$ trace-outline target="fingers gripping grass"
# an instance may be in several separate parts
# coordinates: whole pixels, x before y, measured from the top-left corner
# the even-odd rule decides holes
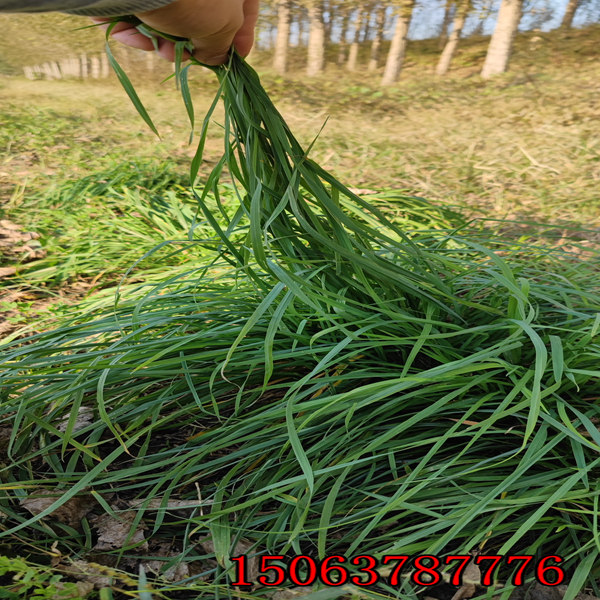
[[[293,136],[248,65],[234,55],[229,65],[215,69],[226,110],[224,156],[203,187],[194,186],[195,197],[215,235],[204,245],[217,249],[198,258],[193,270],[151,286],[108,310],[85,315],[3,350],[2,393],[3,424],[9,428],[1,509],[7,516],[2,536],[43,546],[59,539],[66,552],[85,555],[94,543],[93,531],[71,527],[51,517],[56,507],[79,495],[99,497],[98,514],[118,500],[123,508],[134,502],[152,553],[166,540],[192,571],[185,589],[195,588],[198,597],[234,597],[227,584],[240,540],[250,542],[250,553],[362,554],[503,553],[564,556],[574,575],[569,594],[595,583],[599,484],[598,375],[600,306],[596,258],[586,262],[533,242],[496,239],[493,231],[464,222],[459,214],[390,192],[367,203],[314,163]],[[31,517],[18,502],[40,487],[55,495],[54,505]],[[170,499],[195,501],[195,508],[184,516],[168,508]],[[195,183],[211,110],[200,132],[199,150],[190,170]],[[188,114],[193,119],[187,69],[178,70]],[[140,556],[132,543],[111,553],[122,561]],[[94,420],[74,426],[83,407],[93,410]],[[381,597],[396,597],[397,592],[383,582],[377,589]],[[223,178],[233,181],[233,194],[223,196]],[[152,498],[161,498],[161,510],[150,509]],[[498,576],[502,584],[511,576],[508,569]],[[407,578],[401,592],[413,593]],[[207,552],[217,563],[205,563]]]

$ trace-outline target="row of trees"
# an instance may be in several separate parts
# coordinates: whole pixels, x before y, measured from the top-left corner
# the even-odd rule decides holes
[[[361,43],[370,42],[369,71],[375,71],[383,65],[382,85],[390,85],[397,81],[402,69],[411,22],[418,6],[417,0],[266,0],[265,18],[273,34],[274,68],[282,74],[288,71],[290,41],[294,38],[307,46],[307,74],[311,76],[321,73],[325,69],[327,44],[335,39],[339,48],[337,62],[352,70],[356,69]],[[438,75],[445,75],[449,69],[468,17],[477,14],[481,25],[492,16],[496,7],[493,0],[447,0],[440,35],[440,56],[436,71]],[[514,36],[521,20],[528,9],[533,16],[534,12],[527,0],[501,0],[495,26],[481,74],[485,77],[504,72],[507,68]],[[569,0],[562,19],[562,27],[571,27],[579,4],[591,0]],[[387,56],[381,56],[385,41],[390,41]]]

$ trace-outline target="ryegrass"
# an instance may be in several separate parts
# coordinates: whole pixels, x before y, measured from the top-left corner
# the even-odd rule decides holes
[[[95,539],[86,520],[81,530],[51,519],[54,510],[72,498],[94,495],[98,512],[141,500],[131,534],[143,518],[150,547],[144,554],[161,554],[160,543],[167,541],[189,569],[189,578],[180,584],[200,598],[233,597],[238,593],[226,585],[241,541],[254,553],[325,555],[459,553],[562,555],[571,580],[568,600],[584,585],[596,590],[600,436],[596,429],[600,315],[596,254],[587,260],[525,240],[513,242],[495,237],[493,231],[472,227],[457,214],[397,193],[367,203],[308,158],[278,114],[250,68],[235,56],[228,67],[217,70],[225,103],[225,154],[196,198],[214,232],[206,245],[217,249],[186,274],[143,288],[143,297],[119,303],[105,314],[88,315],[4,349],[2,382],[4,425],[11,428],[1,505],[7,518],[2,535],[17,545],[22,538],[42,549],[59,540],[64,553],[87,557]],[[34,488],[55,495],[55,502],[33,517],[18,504]],[[234,212],[223,206],[220,184],[226,166],[239,198]],[[133,543],[113,551],[96,552],[126,561],[140,556]],[[170,499],[197,503],[185,518],[167,508]],[[393,599],[399,592],[383,582],[372,592]],[[77,414],[92,409],[94,420],[77,427]],[[511,570],[503,568],[496,581],[506,584]],[[162,511],[149,507],[150,499],[162,498]],[[400,592],[415,595],[407,578]]]
[[[135,163],[121,162],[82,178],[60,181],[38,191],[30,190],[21,196],[16,196],[0,210],[0,219],[16,216],[20,230],[35,232],[38,236],[35,256],[14,244],[5,255],[0,248],[0,264],[12,267],[13,273],[0,280],[1,311],[7,320],[14,320],[13,327],[7,322],[0,327],[0,338],[8,342],[7,334],[24,335],[15,325],[27,324],[30,330],[39,331],[49,326],[43,321],[56,322],[56,311],[72,311],[70,304],[95,291],[112,288],[105,296],[108,300],[118,284],[123,291],[135,283],[162,280],[165,270],[187,272],[189,260],[195,260],[203,252],[204,240],[210,227],[201,217],[192,194],[183,184],[184,180],[169,163],[139,161]],[[101,297],[97,294],[86,303],[96,306]],[[233,190],[224,188],[222,193],[232,195]]]
[[[197,211],[190,194],[177,178],[169,165],[121,163],[83,178],[62,181],[38,193],[30,193],[7,208],[4,214],[9,215],[17,208],[21,214],[21,227],[28,231],[35,230],[40,236],[39,242],[45,254],[43,258],[23,263],[9,282],[13,286],[42,284],[46,287],[57,287],[80,278],[95,279],[105,284],[132,265],[144,252],[152,250],[165,239],[185,241]],[[57,212],[62,218],[56,219]]]

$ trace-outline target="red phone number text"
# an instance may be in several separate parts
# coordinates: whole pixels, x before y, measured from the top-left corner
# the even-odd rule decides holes
[[[256,581],[247,581],[248,556],[241,556],[231,559],[235,564],[234,586],[248,586],[258,583],[264,586],[278,586],[289,583],[299,586],[309,586],[318,581],[328,586],[339,586],[349,583],[365,587],[383,583],[399,587],[403,571],[413,584],[420,586],[433,586],[444,581],[455,586],[463,586],[463,576],[471,560],[477,565],[481,574],[480,585],[485,587],[493,585],[494,574],[502,563],[514,566],[511,584],[518,586],[525,584],[525,574],[532,572],[541,585],[552,586],[561,584],[566,576],[560,565],[563,561],[562,557],[555,555],[545,556],[536,561],[532,555],[449,555],[442,559],[433,555],[410,556],[406,555],[386,555],[378,559],[369,555],[361,555],[350,558],[335,554],[320,561],[306,555],[287,558],[281,555],[267,555],[259,557],[259,567]],[[377,571],[382,567],[390,574],[383,576]]]

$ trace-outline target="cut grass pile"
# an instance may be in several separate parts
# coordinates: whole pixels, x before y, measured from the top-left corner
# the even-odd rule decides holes
[[[6,517],[1,535],[14,546],[45,552],[57,541],[63,555],[130,568],[152,557],[162,561],[163,573],[175,565],[185,565],[172,589],[192,590],[198,598],[233,598],[231,558],[241,553],[325,556],[335,554],[505,554],[560,555],[569,585],[568,600],[586,585],[596,594],[600,476],[598,419],[600,303],[597,254],[586,260],[527,240],[507,241],[465,222],[458,214],[400,194],[364,201],[309,159],[271,103],[251,68],[235,56],[228,68],[217,69],[225,106],[225,152],[203,189],[193,192],[212,231],[200,242],[211,250],[187,272],[141,288],[136,297],[2,349],[2,430],[7,439],[0,506]],[[129,535],[116,548],[106,544],[99,521],[104,514],[127,523]],[[395,588],[383,579],[364,594],[385,598],[416,594],[407,576]],[[221,200],[226,168],[239,201],[233,212]],[[495,576],[506,598],[515,566],[503,566]],[[60,507],[80,510],[81,524],[60,517]],[[43,507],[27,512],[28,501],[43,494],[52,498]],[[192,164],[192,182],[198,170],[200,152]],[[347,586],[326,597],[349,594]],[[191,103],[182,73],[184,98]]]

